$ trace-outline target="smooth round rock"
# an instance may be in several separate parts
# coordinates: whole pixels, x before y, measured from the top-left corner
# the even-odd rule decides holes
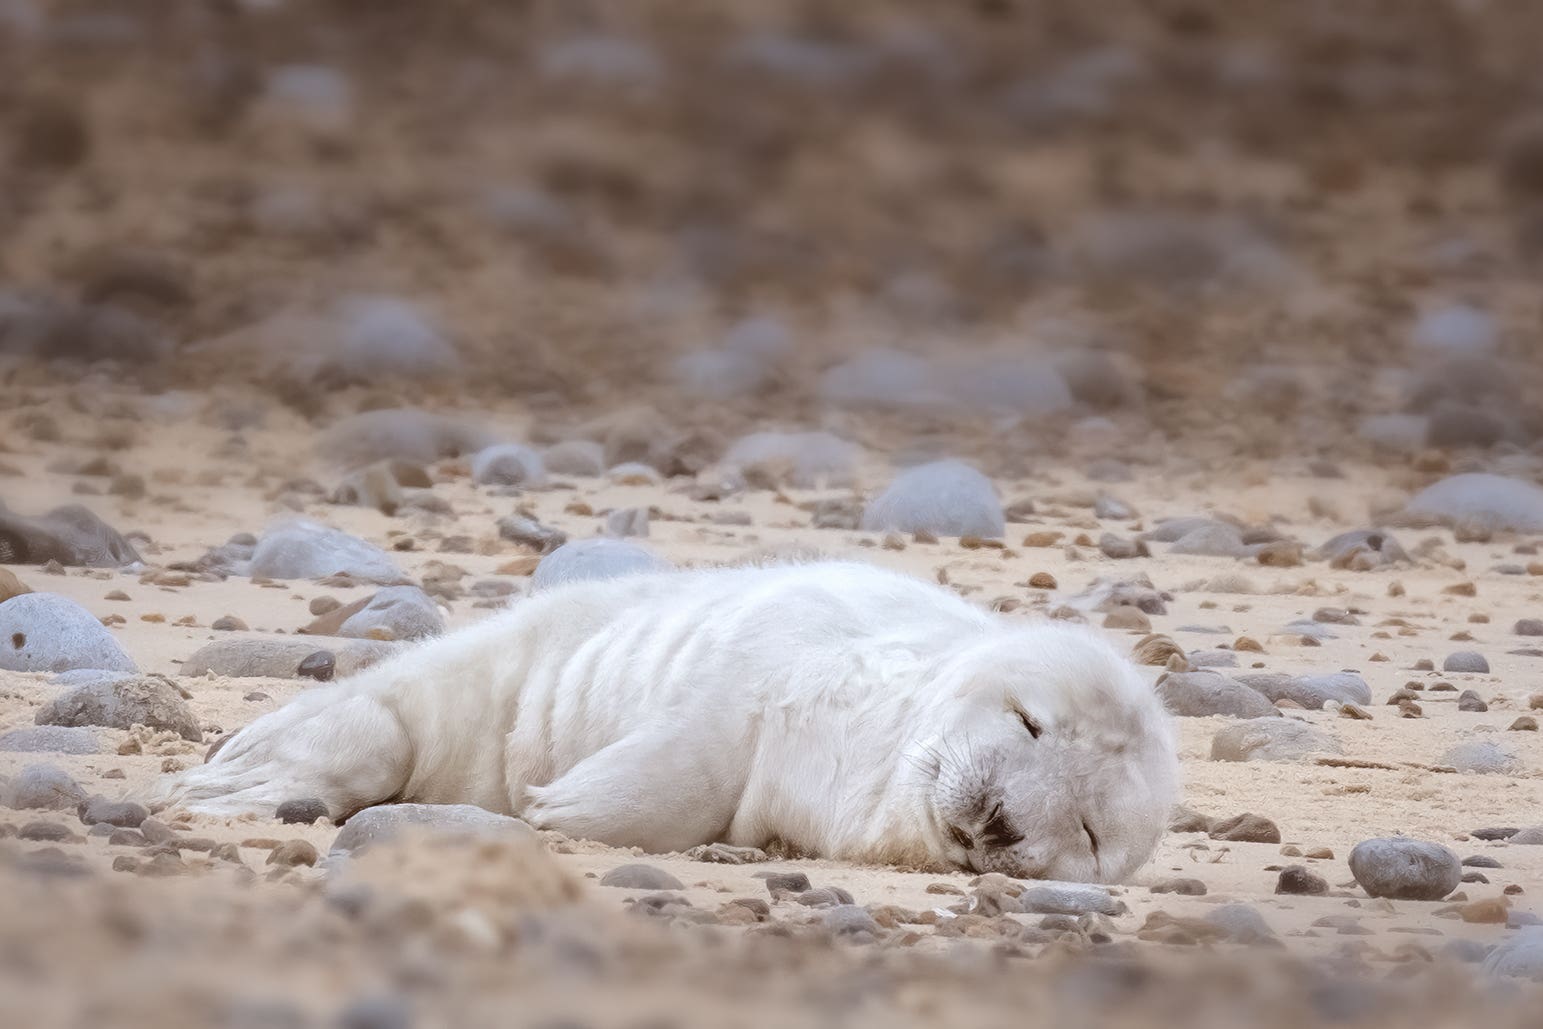
[[[684,885],[676,878],[663,870],[647,864],[625,864],[612,869],[603,875],[600,880],[600,885],[619,888],[655,891],[684,889]]]
[[[96,754],[101,750],[94,734],[86,729],[48,725],[12,729],[0,735],[0,752],[25,753],[49,752],[72,755]]]
[[[157,675],[101,680],[63,691],[37,711],[35,718],[38,725],[82,726],[101,726],[126,730],[138,725],[175,732],[183,738],[196,742],[202,742],[202,730],[199,722],[186,702],[168,680]]]
[[[312,824],[330,814],[325,804],[319,799],[309,798],[283,801],[276,809],[275,816],[282,824]]]
[[[1185,673],[1168,673],[1159,680],[1156,691],[1170,712],[1181,717],[1204,717],[1218,715],[1246,718],[1276,717],[1280,714],[1269,699],[1245,685],[1216,672],[1201,671]]]
[[[87,798],[85,792],[67,772],[55,766],[46,764],[34,764],[24,767],[11,783],[8,792],[8,806],[20,810],[40,809],[45,810],[74,809]]]
[[[903,472],[881,493],[869,502],[862,516],[860,527],[865,532],[925,532],[942,537],[978,536],[984,538],[1001,538],[1005,532],[1005,517],[994,483],[983,474],[959,460],[943,460],[917,466]]]
[[[0,604],[0,668],[7,671],[56,673],[77,669],[93,669],[132,673],[138,668],[110,633],[95,616],[72,600],[55,594],[34,592],[16,596]]]
[[[1413,497],[1405,506],[1405,515],[1418,521],[1433,522],[1449,526],[1529,533],[1543,532],[1543,487],[1527,481],[1488,473],[1463,473],[1437,482]]]
[[[332,680],[336,672],[337,660],[336,655],[330,650],[319,650],[308,655],[301,661],[296,670],[298,677],[311,679],[321,682],[327,682]]]
[[[1265,718],[1241,721],[1223,728],[1213,737],[1210,758],[1219,761],[1294,761],[1318,753],[1339,754],[1343,750],[1337,741],[1312,725],[1286,718]]]
[[[1491,952],[1483,966],[1484,973],[1497,978],[1515,978],[1543,982],[1543,927],[1535,926],[1522,929]]]
[[[1447,656],[1443,662],[1443,671],[1453,673],[1465,673],[1486,674],[1490,672],[1490,667],[1486,659],[1481,654],[1471,651],[1460,651]]]
[[[1436,763],[1465,771],[1483,774],[1503,774],[1515,771],[1518,767],[1517,759],[1493,743],[1485,741],[1471,741],[1455,745],[1443,753]]]
[[[345,677],[372,665],[399,649],[389,642],[361,639],[338,643],[332,650],[319,650],[315,641],[303,639],[259,638],[220,639],[207,644],[189,656],[182,666],[180,674],[185,677],[199,677],[211,674],[231,678],[251,677],[285,679],[318,677],[302,670],[302,665],[319,653],[327,654],[331,665],[331,675]]]
[[[1330,701],[1345,704],[1369,705],[1372,701],[1372,690],[1362,677],[1354,673],[1333,673],[1318,675],[1293,676],[1281,673],[1239,674],[1237,681],[1259,693],[1272,703],[1288,700],[1310,710],[1320,710]]]
[[[78,805],[77,811],[82,823],[91,826],[105,824],[123,828],[136,828],[149,817],[149,810],[139,803],[128,801],[114,801],[98,796],[89,799]]]
[[[474,482],[483,485],[507,485],[537,488],[545,486],[547,481],[546,470],[541,454],[530,448],[520,444],[507,443],[492,446],[479,451],[474,457],[472,463],[472,474]]]
[[[1125,913],[1128,909],[1126,905],[1103,889],[1095,886],[1066,883],[1056,883],[1028,888],[1019,896],[1024,912],[1032,914],[1058,914],[1081,915],[1090,912],[1112,917]]]
[[[349,818],[334,840],[331,853],[352,852],[392,838],[406,827],[417,826],[463,832],[534,836],[534,831],[523,821],[470,805],[388,804],[363,809]]]
[[[345,533],[305,519],[294,519],[271,527],[258,542],[252,556],[250,575],[277,579],[315,579],[340,574],[370,582],[390,584],[404,583],[408,579],[387,553],[374,545]]]
[[[1397,899],[1434,901],[1443,899],[1459,886],[1462,875],[1461,864],[1457,855],[1447,847],[1431,842],[1394,837],[1368,840],[1356,845],[1349,857],[1350,869],[1357,882],[1370,896]]]
[[[1322,896],[1329,892],[1329,883],[1322,877],[1299,865],[1292,865],[1283,869],[1279,874],[1275,894]]]
[[[339,626],[338,635],[358,639],[418,640],[438,635],[444,631],[445,623],[437,604],[424,590],[416,586],[406,585],[384,588],[376,593],[361,610],[351,615]]]
[[[585,540],[574,540],[563,544],[541,559],[531,579],[532,594],[570,582],[600,580],[638,574],[673,571],[674,565],[638,544],[618,539],[597,538]]]

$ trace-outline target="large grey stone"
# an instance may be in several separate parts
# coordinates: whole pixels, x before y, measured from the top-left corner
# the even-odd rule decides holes
[[[416,826],[460,832],[525,835],[534,836],[534,830],[521,820],[491,812],[472,805],[389,804],[366,808],[353,815],[339,832],[331,847],[331,853],[354,852],[376,843],[391,839],[405,828]]]
[[[1391,564],[1406,563],[1410,560],[1409,555],[1392,535],[1379,530],[1353,530],[1333,537],[1307,555],[1310,559],[1327,561],[1332,568],[1365,571],[1377,569]]]
[[[1205,915],[1205,920],[1226,932],[1232,941],[1245,944],[1255,943],[1273,938],[1275,934],[1263,917],[1255,908],[1245,904],[1237,903],[1218,906]]]
[[[1543,532],[1543,488],[1531,482],[1488,473],[1466,473],[1450,477],[1434,484],[1413,497],[1405,506],[1404,517],[1416,523],[1435,523],[1458,527],[1530,533]]]
[[[25,672],[61,672],[73,669],[100,669],[110,671],[135,672],[136,666],[101,622],[87,610],[68,598],[51,593],[27,593],[0,603],[0,669]]]
[[[260,540],[252,556],[250,574],[254,577],[285,579],[312,579],[345,573],[357,579],[389,585],[407,582],[407,578],[385,551],[365,541],[338,530],[304,519],[294,519],[272,526]]]
[[[1454,745],[1442,754],[1437,763],[1455,768],[1459,770],[1485,774],[1502,774],[1517,771],[1519,766],[1516,758],[1493,743],[1486,741],[1470,741]]]
[[[854,484],[860,450],[857,445],[825,432],[767,432],[747,434],[730,446],[722,461],[725,466],[739,470],[750,482],[783,484],[796,488],[844,488]]]
[[[324,647],[318,641],[277,638],[233,638],[213,641],[196,651],[182,666],[181,675],[188,677],[198,677],[210,674],[225,677],[297,678],[300,662]],[[344,678],[388,656],[399,648],[390,643],[374,640],[358,639],[326,645],[335,657],[335,677]]]
[[[957,460],[944,460],[913,467],[903,472],[881,493],[870,501],[862,516],[861,529],[868,532],[929,532],[938,536],[1000,538],[1005,534],[1005,517],[994,484],[977,470]]]
[[[63,565],[114,568],[140,561],[140,555],[126,539],[86,507],[76,504],[58,507],[39,517],[29,518],[11,513],[0,503],[0,564],[41,565],[53,561]]]
[[[1266,718],[1241,721],[1223,728],[1213,737],[1210,758],[1219,761],[1292,761],[1317,753],[1339,754],[1342,749],[1337,741],[1312,725],[1286,718]]]
[[[38,710],[35,718],[37,725],[84,726],[89,725],[128,729],[137,724],[152,728],[173,731],[188,740],[202,741],[202,731],[196,718],[178,690],[167,679],[157,676],[106,679],[68,689],[60,693]]]
[[[1543,982],[1543,926],[1530,926],[1520,930],[1493,950],[1484,962],[1483,969],[1487,975],[1502,978],[1514,978]]]
[[[101,750],[94,735],[88,729],[48,725],[16,728],[0,734],[0,752],[23,753],[56,753],[72,755],[96,754]]]
[[[1234,526],[1220,522],[1213,522],[1207,525],[1196,527],[1176,540],[1169,549],[1169,554],[1241,558],[1249,552],[1243,541],[1241,534]]]
[[[362,609],[345,620],[339,630],[339,636],[362,639],[371,638],[372,634],[388,634],[394,640],[415,640],[437,635],[445,630],[444,620],[435,601],[417,586],[397,586],[383,589],[376,593]]]
[[[1311,710],[1322,709],[1328,701],[1365,705],[1372,703],[1372,694],[1369,686],[1360,675],[1352,673],[1335,673],[1301,676],[1292,676],[1280,673],[1238,675],[1238,681],[1271,701],[1289,700]]]
[[[1223,715],[1250,719],[1276,716],[1280,714],[1271,702],[1258,692],[1232,679],[1214,672],[1200,671],[1187,673],[1169,673],[1158,681],[1157,692],[1171,713],[1186,717],[1201,717]]]
[[[544,487],[547,481],[546,470],[541,454],[529,447],[513,443],[503,443],[488,447],[478,452],[472,459],[472,474],[474,482],[484,485],[508,485],[536,488]]]
[[[1350,870],[1358,883],[1372,896],[1399,899],[1436,901],[1445,897],[1458,887],[1462,876],[1461,860],[1452,850],[1437,843],[1396,837],[1388,837],[1363,841],[1354,847],[1349,857]]]
[[[86,793],[68,773],[54,765],[42,764],[27,765],[10,785],[8,805],[16,809],[73,809],[86,799]]]
[[[464,421],[411,408],[373,410],[345,418],[331,426],[320,439],[319,448],[324,457],[346,467],[358,467],[384,460],[397,459],[429,464],[441,459],[472,454],[496,443],[496,437],[490,432]]]
[[[531,587],[533,593],[571,582],[607,579],[630,575],[673,570],[674,565],[639,545],[619,539],[596,538],[567,542],[542,558],[532,576]]]
[[[543,455],[543,462],[548,471],[555,474],[591,477],[599,477],[605,470],[605,448],[598,442],[587,440],[568,440],[553,445],[547,448]]]
[[[1018,898],[1025,913],[1080,915],[1091,912],[1113,917],[1127,912],[1127,906],[1100,887],[1073,883],[1049,883],[1028,888]]]

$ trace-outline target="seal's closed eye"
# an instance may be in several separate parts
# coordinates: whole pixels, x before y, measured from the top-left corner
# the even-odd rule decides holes
[[[1020,721],[1033,739],[1037,739],[1041,736],[1042,728],[1035,722],[1031,719],[1029,715],[1021,710],[1017,710],[1016,713]]]

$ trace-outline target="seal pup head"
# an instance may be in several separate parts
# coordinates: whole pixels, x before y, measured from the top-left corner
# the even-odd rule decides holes
[[[948,694],[941,726],[918,747],[928,827],[934,851],[951,863],[979,872],[996,871],[1015,877],[1095,882],[1121,882],[1149,858],[1166,826],[1178,789],[1178,763],[1171,720],[1158,697],[1129,661],[1090,630],[1047,623],[993,633],[989,638],[967,643],[939,669],[936,686]]]

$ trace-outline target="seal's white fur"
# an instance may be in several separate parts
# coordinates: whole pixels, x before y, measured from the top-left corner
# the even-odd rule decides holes
[[[756,847],[778,842],[797,851],[846,860],[934,866],[948,864],[1031,877],[1115,881],[1129,874],[1150,856],[1175,796],[1178,769],[1169,721],[1154,693],[1125,659],[1089,629],[1000,619],[929,583],[855,563],[816,564],[643,575],[571,585],[522,601],[504,615],[417,648],[348,681],[306,693],[242,730],[205,765],[184,774],[167,798],[207,813],[270,812],[283,799],[320,797],[335,814],[389,800],[475,804],[575,836],[663,853],[715,841]]]

